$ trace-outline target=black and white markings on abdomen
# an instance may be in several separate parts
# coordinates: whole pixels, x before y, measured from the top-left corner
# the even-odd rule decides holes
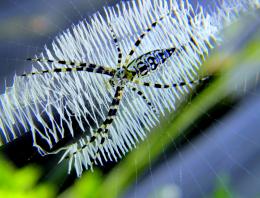
[[[129,65],[130,65],[129,69],[134,69],[138,76],[145,76],[149,74],[152,71],[156,70],[161,64],[165,63],[170,56],[176,51],[176,48],[171,48],[167,49],[160,49],[149,52],[143,55],[132,61]]]

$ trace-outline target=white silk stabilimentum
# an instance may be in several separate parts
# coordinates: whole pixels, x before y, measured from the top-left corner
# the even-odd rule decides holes
[[[74,137],[62,150],[54,149],[53,153],[64,152],[62,160],[69,158],[69,173],[74,166],[79,177],[84,169],[92,168],[92,161],[102,163],[102,160],[116,160],[134,147],[139,140],[145,138],[147,132],[158,123],[158,118],[142,98],[132,91],[130,86],[126,87],[115,120],[109,128],[110,139],[101,146],[94,143],[87,144],[83,149],[79,150],[82,146],[86,144],[84,138],[77,138],[77,134],[84,133],[89,136],[101,125],[106,116],[114,95],[115,89],[108,87],[108,76],[85,72],[70,72],[35,75],[27,77],[15,76],[13,85],[7,88],[4,94],[0,95],[0,139],[2,144],[9,142],[27,132],[32,132],[34,141],[33,146],[37,147],[40,153],[45,154],[45,148],[38,144],[39,138],[51,149],[65,137],[65,129]],[[111,24],[117,36],[123,55],[123,62],[138,37],[145,29],[162,16],[167,16],[144,37],[141,44],[131,58],[132,60],[148,52],[158,49],[165,49],[174,47],[179,50],[184,45],[186,50],[180,50],[174,54],[157,70],[147,77],[140,79],[140,81],[169,84],[198,79],[198,74],[203,58],[207,56],[209,51],[213,46],[213,41],[220,42],[219,34],[222,28],[234,21],[238,16],[242,12],[259,7],[259,0],[240,0],[223,1],[213,14],[204,13],[202,7],[196,7],[196,12],[187,1],[178,0],[136,0],[134,1],[125,1],[114,7],[105,8],[104,16],[98,13],[94,14],[89,21],[89,23],[81,21],[55,38],[52,47],[46,48],[40,57],[55,60],[64,60],[68,61],[92,63],[113,68],[117,66],[117,50],[108,25]],[[166,111],[174,111],[178,102],[190,92],[190,88],[186,86],[168,89],[160,89],[138,86],[163,116]],[[64,67],[64,65],[45,63],[34,63],[33,71]],[[101,151],[100,155],[96,156],[97,150]]]

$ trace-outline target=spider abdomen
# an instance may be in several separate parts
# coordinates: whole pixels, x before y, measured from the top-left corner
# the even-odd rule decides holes
[[[130,68],[132,67],[135,71],[138,76],[144,76],[148,75],[151,71],[155,70],[162,64],[173,54],[176,49],[177,48],[170,48],[168,49],[160,49],[152,51],[149,52],[143,55],[142,55],[130,63]]]

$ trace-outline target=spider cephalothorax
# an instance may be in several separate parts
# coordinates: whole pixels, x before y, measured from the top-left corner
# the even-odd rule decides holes
[[[145,82],[139,81],[140,78],[148,76],[154,71],[164,64],[169,58],[181,49],[174,47],[166,49],[157,49],[146,53],[132,60],[131,60],[136,49],[140,44],[145,35],[158,25],[158,23],[166,17],[162,16],[156,21],[151,24],[147,29],[143,31],[135,42],[129,53],[125,58],[124,62],[122,62],[122,52],[116,35],[111,25],[109,23],[109,28],[118,52],[118,56],[116,69],[113,67],[98,65],[91,63],[80,63],[62,60],[53,60],[34,58],[36,59],[29,58],[28,60],[36,62],[47,62],[57,64],[73,66],[71,67],[67,67],[57,68],[50,70],[39,71],[28,74],[24,74],[21,76],[27,76],[37,74],[67,72],[90,72],[110,76],[109,82],[115,89],[114,97],[108,111],[106,119],[102,123],[96,131],[88,132],[90,131],[82,132],[72,144],[76,142],[82,142],[76,146],[78,146],[77,151],[67,154],[67,158],[73,158],[74,155],[80,152],[88,154],[91,159],[95,161],[100,154],[104,155],[103,144],[112,140],[109,134],[109,128],[116,116],[126,86],[131,88],[131,90],[137,93],[156,114],[158,114],[157,110],[141,90],[134,86],[134,84],[156,88],[171,88],[179,86],[183,86],[194,83],[199,83],[207,78],[198,79],[193,81],[185,82],[180,82],[173,84],[165,84]],[[67,145],[53,152],[46,152],[47,154],[57,152],[66,149],[71,145]],[[93,157],[93,147],[95,154]],[[88,147],[91,148],[88,152]],[[165,16],[170,16],[169,14]]]
[[[113,77],[109,79],[109,83],[114,87],[121,85],[122,85],[128,81],[132,81],[132,80],[136,74],[135,72],[131,71],[130,71],[125,67],[122,67],[118,68],[115,72],[115,73]]]

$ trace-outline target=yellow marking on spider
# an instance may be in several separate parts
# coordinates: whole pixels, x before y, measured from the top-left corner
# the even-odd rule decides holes
[[[114,105],[116,106],[112,106],[111,109],[112,110],[117,110],[119,106],[120,105]]]
[[[131,58],[131,55],[127,55],[124,66],[127,67],[129,62]],[[134,49],[131,50],[136,51]]]
[[[61,68],[61,69],[62,72],[66,72],[67,70],[67,68]]]
[[[115,118],[117,116],[114,115],[112,116],[108,116],[107,119],[110,120]]]

